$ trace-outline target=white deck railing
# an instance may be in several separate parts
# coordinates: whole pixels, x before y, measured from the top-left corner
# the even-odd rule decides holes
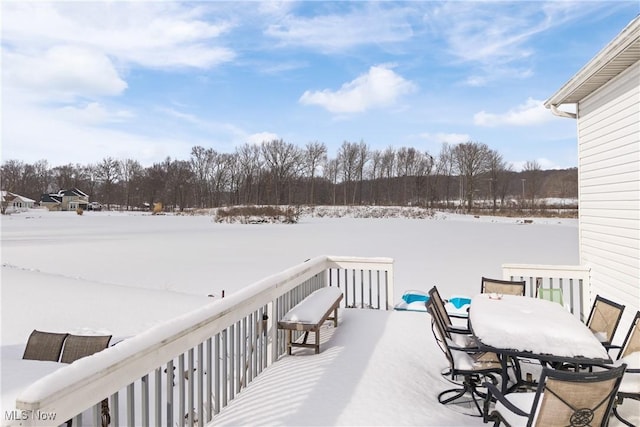
[[[285,352],[284,332],[277,329],[277,321],[291,308],[315,290],[325,286],[337,286],[343,289],[345,306],[389,309],[393,302],[393,260],[389,258],[367,258],[322,256],[310,260],[262,280],[228,296],[121,342],[103,351],[77,361],[41,379],[22,392],[17,398],[16,407],[35,415],[25,420],[20,420],[20,425],[46,425],[35,414],[53,412],[61,423],[74,416],[74,426],[100,424],[100,402],[108,397],[112,426],[165,426],[202,425],[207,422],[233,399],[237,393]]]
[[[527,288],[526,294],[530,296],[535,296],[537,287],[550,288],[562,288],[563,302],[568,310],[584,322],[589,310],[590,304],[589,286],[590,282],[590,269],[584,266],[556,265],[503,264],[502,268],[503,272],[503,278],[506,280],[525,280],[527,283]]]

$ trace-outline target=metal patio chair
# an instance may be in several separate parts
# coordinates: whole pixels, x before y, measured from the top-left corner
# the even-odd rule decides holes
[[[624,399],[640,400],[640,356],[640,326],[640,311],[637,311],[634,317],[624,341],[620,348],[615,364],[618,365],[623,363],[627,363],[627,369],[618,390],[617,398],[613,408],[613,413],[621,422],[630,427],[634,427],[634,424],[623,418],[618,412],[617,407],[623,403]]]
[[[68,335],[67,333],[56,333],[33,330],[28,339],[22,359],[58,362],[60,357],[64,342]]]
[[[514,295],[525,296],[525,289],[526,281],[515,281],[494,279],[482,277],[481,284],[481,293],[493,293],[505,295]]]
[[[438,401],[442,404],[449,404],[469,394],[480,416],[482,415],[482,409],[478,401],[485,398],[485,394],[478,389],[482,387],[483,379],[488,379],[495,384],[502,370],[500,362],[496,354],[487,352],[482,352],[475,348],[457,346],[449,337],[444,324],[431,298],[426,304],[427,310],[431,316],[432,331],[437,343],[447,358],[449,365],[449,372],[452,381],[459,386],[438,393]],[[458,384],[458,377],[462,377],[462,382]]]
[[[434,308],[439,314],[443,322],[448,338],[452,339],[451,333],[470,337],[471,333],[467,325],[455,325],[453,324],[450,316],[445,307],[445,303],[440,294],[436,286],[434,286],[428,291],[429,297],[429,301],[433,302]],[[462,342],[455,339],[461,346],[466,339],[467,338],[462,338]]]
[[[625,306],[612,301],[597,295],[593,304],[586,324],[600,341],[605,348],[610,348],[613,339],[623,313]]]
[[[613,369],[599,372],[570,372],[544,368],[536,392],[522,393],[512,393],[505,396],[493,383],[485,383],[487,393],[484,405],[484,422],[493,420],[496,427],[503,423],[508,427],[527,426],[536,426],[555,427],[576,426],[607,427],[616,395],[626,368],[626,364]],[[494,398],[496,401],[494,410],[489,414],[489,408]]]
[[[61,363],[72,363],[77,360],[91,355],[107,348],[112,337],[111,335],[102,336],[76,335],[69,334],[65,341],[61,359]],[[108,399],[104,399],[101,403],[101,427],[107,427],[111,421]],[[67,427],[72,427],[72,420],[67,420]]]

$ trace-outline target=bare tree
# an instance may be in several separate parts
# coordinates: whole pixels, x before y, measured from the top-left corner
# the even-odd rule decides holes
[[[357,143],[353,143],[346,141],[344,141],[339,150],[338,155],[338,160],[342,174],[343,194],[343,204],[347,206],[349,198],[347,194],[351,194],[350,190],[353,186],[352,184],[357,174],[359,151],[359,147]]]
[[[388,147],[384,152],[382,156],[381,167],[382,176],[385,181],[386,204],[391,203],[393,191],[392,180],[394,174],[396,159],[396,153],[394,147]]]
[[[467,206],[466,211],[469,213],[473,206],[474,195],[477,185],[477,178],[487,170],[489,148],[485,143],[471,142],[459,144],[453,148],[453,153],[454,164],[459,175],[465,181],[462,181],[463,191],[461,192],[466,200]]]
[[[202,208],[206,207],[210,207],[210,193],[208,187],[208,177],[217,153],[211,148],[207,149],[201,146],[194,146],[191,151],[190,167],[194,178],[194,195],[197,206]]]
[[[301,162],[301,152],[294,144],[286,143],[282,139],[278,140],[273,140],[269,142],[263,142],[261,147],[263,156],[266,164],[268,168],[274,191],[274,204],[280,205],[283,201],[283,188],[296,173]]]
[[[305,163],[305,168],[310,180],[310,189],[308,195],[308,203],[315,204],[314,190],[315,184],[315,179],[318,167],[325,162],[327,154],[327,148],[325,144],[317,141],[306,143],[304,155]]]
[[[451,197],[451,188],[454,171],[454,162],[453,149],[448,143],[443,143],[436,165],[436,176],[444,181],[444,200],[447,208],[449,208]]]
[[[106,157],[96,166],[96,178],[100,181],[102,193],[108,209],[112,201],[112,194],[114,189],[114,185],[117,183],[121,176],[120,163],[112,157]]]
[[[524,185],[526,192],[524,192],[523,197],[527,194],[532,209],[535,206],[536,198],[539,194],[542,184],[542,170],[540,165],[537,161],[533,160],[534,161],[527,161],[523,168],[523,175],[525,180]]]
[[[503,159],[502,155],[494,150],[489,150],[487,162],[488,172],[489,196],[492,201],[492,212],[495,214],[497,207],[497,203],[498,195],[501,194],[501,205],[504,206],[504,199],[508,185],[508,177],[505,172],[510,171],[510,167]]]
[[[131,159],[125,159],[120,161],[121,178],[122,180],[126,210],[130,210],[132,204],[131,199],[132,194],[137,197],[138,193],[139,185],[143,172],[143,168],[137,160]]]

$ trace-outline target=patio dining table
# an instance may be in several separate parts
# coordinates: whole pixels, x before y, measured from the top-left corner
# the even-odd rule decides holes
[[[495,352],[500,359],[502,366],[502,392],[508,392],[508,361],[510,357],[534,359],[550,363],[561,363],[575,365],[597,365],[613,363],[606,350],[586,325],[561,305],[551,301],[523,296],[484,294],[480,294],[472,298],[469,314],[470,327],[481,350]]]

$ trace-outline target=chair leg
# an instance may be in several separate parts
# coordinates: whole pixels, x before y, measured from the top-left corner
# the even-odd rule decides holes
[[[478,412],[479,416],[483,416],[483,410],[478,402],[477,397],[484,398],[483,394],[477,390],[476,384],[477,380],[469,376],[465,376],[461,388],[448,389],[442,392],[438,395],[438,401],[442,404],[447,404],[452,402],[469,393]]]
[[[617,405],[614,405],[612,411],[615,417],[620,421],[627,426],[632,427],[636,427],[636,426],[623,418],[622,417],[618,412],[617,409]]]

